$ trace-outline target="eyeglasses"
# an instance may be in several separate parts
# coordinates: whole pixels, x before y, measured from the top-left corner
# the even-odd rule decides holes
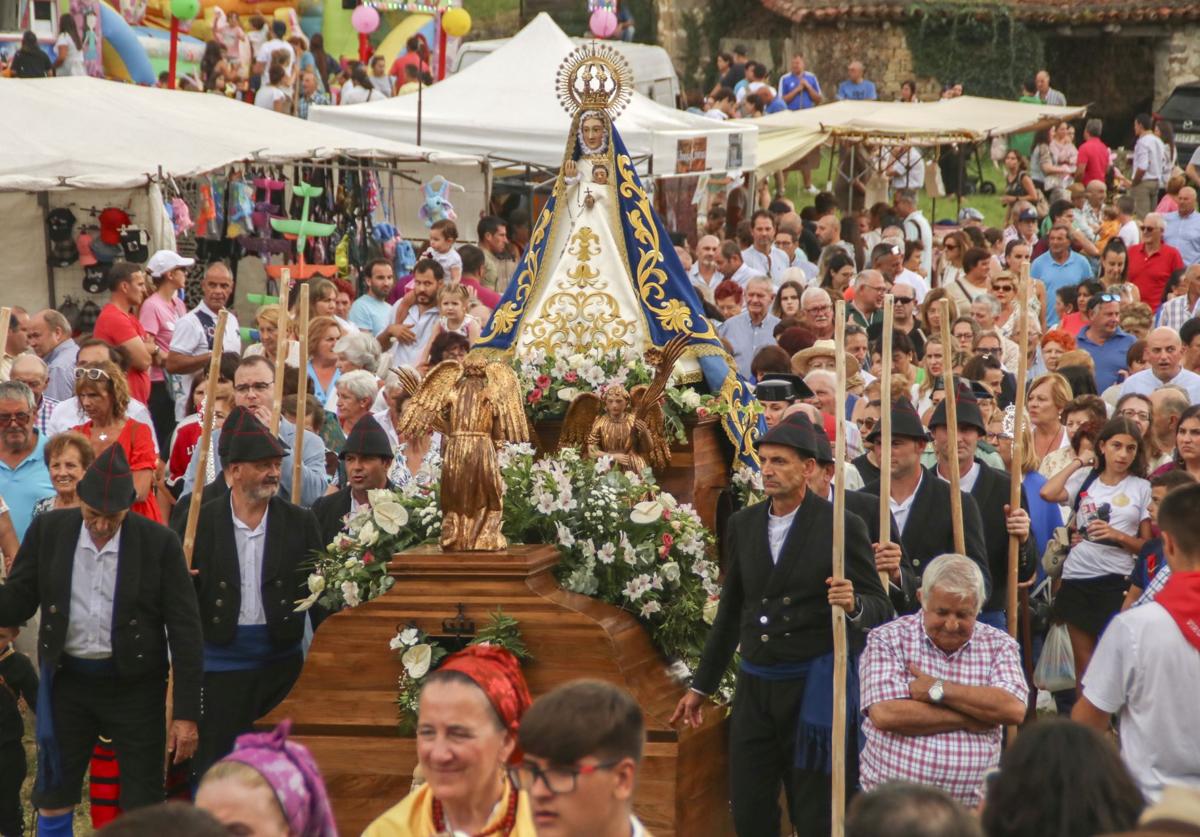
[[[1119,412],[1119,416],[1132,420],[1139,420],[1145,422],[1149,422],[1151,418],[1149,412],[1129,409],[1123,409]]]
[[[834,308],[830,305],[824,305],[822,306],[817,306],[809,307],[804,309],[805,313],[811,314],[831,312]]]
[[[250,392],[264,393],[273,388],[274,382],[257,382],[253,383],[247,383],[233,386],[234,391],[239,394],[246,394]]]
[[[1144,232],[1152,232],[1160,228],[1154,225],[1142,225],[1140,229]]]
[[[76,368],[75,373],[75,380],[80,380],[85,379],[93,381],[106,380],[110,377],[104,370],[97,368],[86,367],[88,368]]]
[[[18,425],[23,426],[29,423],[33,415],[28,412],[18,412],[16,413],[0,413],[0,426]]]
[[[855,423],[860,430],[861,431],[868,432],[874,428],[877,423],[876,419],[868,417],[855,420]]]
[[[513,782],[520,790],[533,791],[536,782],[540,779],[548,790],[556,795],[573,793],[576,789],[578,777],[615,767],[620,760],[591,765],[581,765],[573,768],[551,767],[544,770],[537,765],[530,762],[523,762],[510,768],[509,773]]]
[[[998,293],[1002,292],[1006,293],[1010,293],[1014,291],[1014,287],[1010,285],[993,285],[993,291]]]
[[[990,443],[995,444],[1002,440],[1012,440],[1013,438],[1012,434],[996,432],[990,432],[986,434],[986,440]]]

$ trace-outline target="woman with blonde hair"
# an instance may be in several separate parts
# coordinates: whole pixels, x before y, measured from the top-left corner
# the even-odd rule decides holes
[[[137,497],[130,510],[159,523],[163,522],[162,513],[153,495],[153,482],[158,460],[154,445],[153,431],[150,427],[127,416],[130,395],[125,376],[116,364],[106,360],[97,366],[76,368],[75,396],[88,420],[72,429],[88,440],[96,455],[115,443],[123,447],[133,477]]]
[[[1069,435],[1065,432],[1061,419],[1061,412],[1071,400],[1072,392],[1069,382],[1062,376],[1055,373],[1046,373],[1035,378],[1029,389],[1027,408],[1032,426],[1034,451],[1040,464],[1053,452],[1070,445]],[[1045,471],[1039,463],[1039,471],[1048,478],[1055,475]]]
[[[243,356],[263,355],[275,366],[279,334],[279,306],[275,304],[261,305],[255,312],[255,322],[257,326],[260,340],[244,349]],[[294,367],[299,367],[299,342],[291,337],[294,323],[289,317],[288,330],[288,352],[285,364]]]
[[[948,297],[947,291],[941,287],[930,289],[921,305],[920,310],[920,319],[924,333],[931,336],[940,336],[941,311],[940,300]],[[952,323],[957,315],[957,307],[953,300],[949,302],[949,316]]]
[[[335,349],[337,343],[345,333],[333,316],[317,316],[309,322],[307,353],[308,357],[307,371],[312,393],[322,405],[328,403],[333,396],[337,381],[341,374]]]

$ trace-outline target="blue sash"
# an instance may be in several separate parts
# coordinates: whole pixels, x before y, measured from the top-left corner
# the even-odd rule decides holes
[[[769,681],[805,680],[796,735],[794,767],[830,775],[832,769],[833,674],[835,657],[830,653],[804,661],[770,666],[759,666],[742,659],[739,666],[745,674]],[[862,748],[861,727],[858,723],[859,699],[858,659],[852,654],[848,660],[846,681],[847,729],[857,729],[858,747]]]

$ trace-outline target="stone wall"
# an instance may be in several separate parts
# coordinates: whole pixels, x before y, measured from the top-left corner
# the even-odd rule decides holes
[[[1200,24],[1190,23],[1173,27],[1167,35],[1161,40],[1159,48],[1155,51],[1153,71],[1154,81],[1154,106],[1160,108],[1174,87],[1182,83],[1200,80]]]

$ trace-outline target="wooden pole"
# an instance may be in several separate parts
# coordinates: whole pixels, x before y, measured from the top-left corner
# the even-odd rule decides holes
[[[8,306],[0,307],[0,358],[7,354],[6,350],[8,333],[9,332],[12,315],[12,309]],[[9,373],[11,376],[11,367]]]
[[[957,403],[953,365],[953,345],[951,339],[950,299],[944,298],[939,301],[940,311],[940,327],[942,335],[944,356],[943,375],[946,409],[946,422],[949,468],[949,479],[951,490],[951,510],[954,545],[956,553],[965,555],[965,541],[963,527],[960,476],[957,457],[958,432],[957,425]]]
[[[281,273],[279,293],[276,358],[275,365],[274,399],[269,430],[274,435],[278,435],[282,403],[284,395],[284,381],[286,369],[286,360],[290,344],[288,300],[290,289],[290,270],[283,267]]]
[[[1018,300],[1019,355],[1017,368],[1014,422],[1010,471],[1010,492],[1009,503],[1010,509],[1015,510],[1020,507],[1021,488],[1023,477],[1022,461],[1024,457],[1023,432],[1026,403],[1026,379],[1028,372],[1028,294],[1029,286],[1028,263],[1021,270]],[[1018,634],[1018,570],[1021,545],[1018,537],[1010,535],[1008,556],[1007,603],[1006,601],[1008,631],[1015,639]]]
[[[880,380],[880,426],[881,430],[877,451],[880,467],[879,544],[890,544],[890,501],[892,422],[891,404],[893,339],[894,327],[894,296],[888,293],[883,300],[883,323]],[[890,578],[888,572],[880,571],[879,575],[884,591],[889,589]]]
[[[831,607],[834,653],[833,687],[831,837],[843,837],[846,792],[845,779],[846,745],[846,692],[848,643],[844,609],[838,607]],[[844,578],[845,504],[845,481],[839,478],[834,485],[832,577],[836,580]],[[835,405],[841,410],[846,398],[846,375],[845,352],[835,351],[836,392]],[[840,463],[846,461],[846,440],[843,416],[839,413],[835,417],[835,462]],[[846,312],[844,300],[838,300],[835,309],[835,344],[839,349],[845,345]],[[887,507],[886,498],[881,497],[881,504]]]
[[[211,437],[215,403],[216,384],[219,379],[222,343],[228,316],[228,308],[223,308],[219,313],[214,332],[213,346],[208,373],[208,394],[205,399],[201,426],[202,430],[199,442],[196,472],[196,477],[190,499],[183,543],[183,549],[188,568],[192,567],[192,562],[196,530],[211,449]]]
[[[293,466],[291,481],[291,501],[299,506],[301,498],[304,429],[306,424],[307,372],[307,350],[309,323],[309,286],[307,282],[301,285],[299,303],[299,379],[297,392],[296,429],[292,452]]]

